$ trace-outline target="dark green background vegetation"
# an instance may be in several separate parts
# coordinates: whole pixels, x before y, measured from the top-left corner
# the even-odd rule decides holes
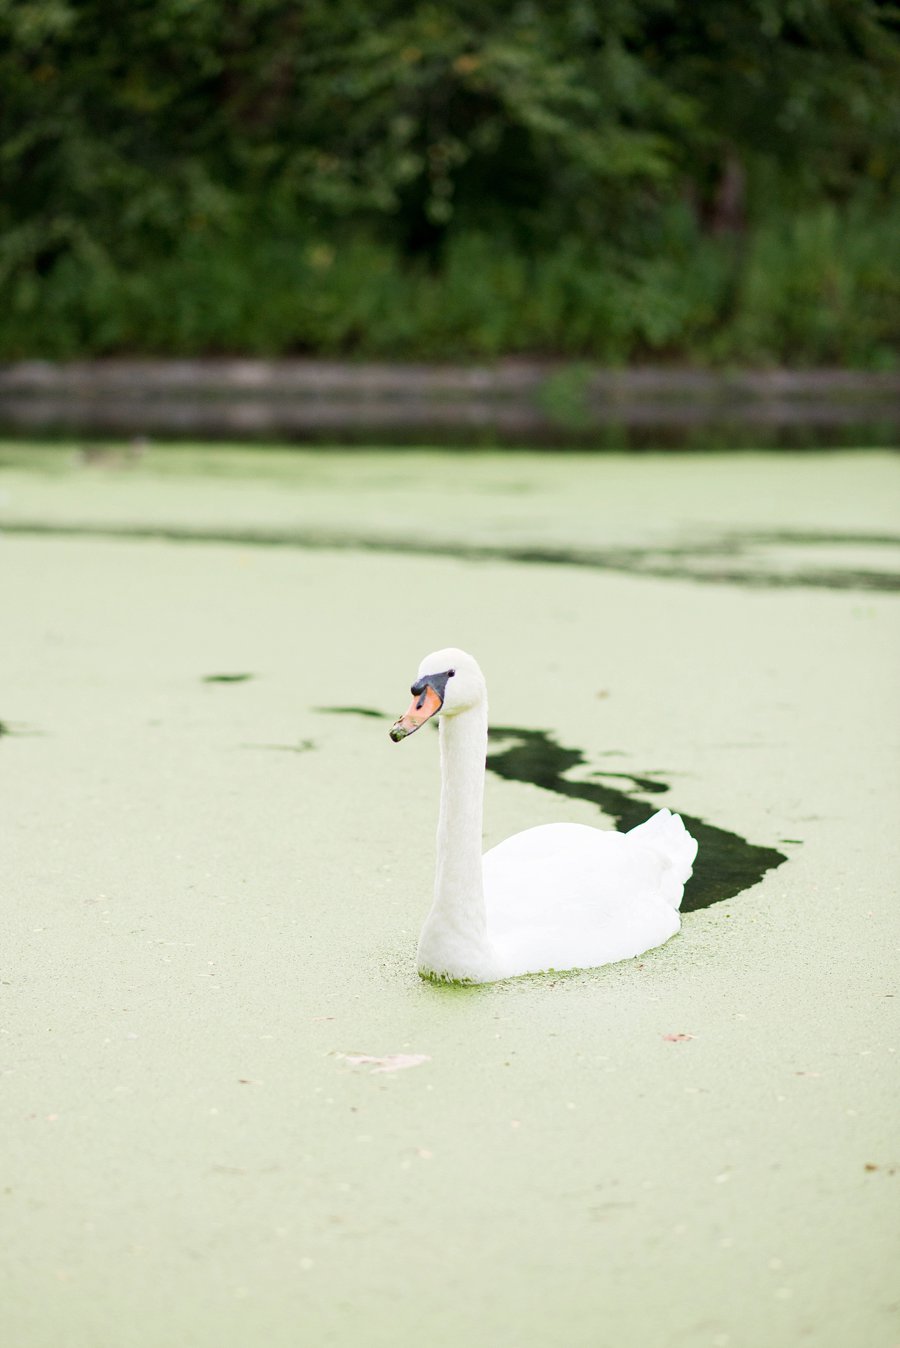
[[[402,358],[481,357],[514,352],[592,356],[609,362],[645,358],[891,367],[900,339],[900,51],[896,6],[868,0],[566,0],[556,4],[371,0],[33,0],[0,0],[0,356],[71,356],[120,352],[344,353]]]

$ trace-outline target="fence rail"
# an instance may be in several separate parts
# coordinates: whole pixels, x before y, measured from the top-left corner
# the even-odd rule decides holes
[[[9,431],[257,437],[266,435],[316,439],[325,435],[378,436],[494,437],[503,440],[588,440],[615,433],[686,437],[702,428],[767,433],[770,438],[796,431],[844,436],[867,426],[880,439],[900,436],[900,374],[828,370],[711,371],[649,367],[612,370],[585,365],[509,359],[490,366],[360,363],[314,360],[116,360],[64,364],[30,361],[0,367],[0,429]]]

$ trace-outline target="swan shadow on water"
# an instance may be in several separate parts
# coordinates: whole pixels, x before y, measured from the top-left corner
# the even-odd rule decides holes
[[[568,797],[594,803],[623,833],[639,825],[656,806],[641,799],[642,795],[668,793],[670,786],[653,777],[638,777],[630,774],[595,772],[602,781],[571,781],[564,775],[587,761],[581,750],[560,746],[548,731],[510,727],[490,727],[488,743],[514,741],[510,746],[489,750],[486,768],[506,780],[529,783]],[[695,911],[732,898],[756,884],[766,872],[786,862],[788,856],[774,848],[753,844],[732,832],[680,811],[681,819],[700,847],[681,905],[681,912]],[[632,782],[631,790],[605,783],[611,778]]]
[[[489,730],[489,748],[486,763],[487,770],[504,779],[531,784],[564,796],[593,803],[622,832],[641,824],[658,805],[643,798],[668,793],[671,786],[655,776],[596,771],[591,780],[571,780],[565,775],[588,761],[583,751],[558,744],[548,730],[493,725]],[[682,912],[694,911],[734,898],[760,881],[767,872],[787,861],[787,855],[775,848],[752,843],[735,833],[718,827],[702,819],[680,812],[685,826],[699,844],[698,855],[680,907]],[[327,713],[390,719],[377,709],[358,707],[323,707],[316,710]],[[614,780],[631,786],[610,784]]]

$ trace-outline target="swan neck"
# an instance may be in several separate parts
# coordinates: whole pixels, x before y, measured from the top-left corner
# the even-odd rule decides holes
[[[487,706],[483,704],[458,714],[441,718],[440,733],[442,789],[437,839],[437,860],[434,907],[448,924],[471,936],[483,936],[486,928],[482,872],[482,838],[484,779],[487,742]]]

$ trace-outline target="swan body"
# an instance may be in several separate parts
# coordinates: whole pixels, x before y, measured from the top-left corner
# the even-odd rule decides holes
[[[487,703],[484,677],[473,658],[457,648],[432,653],[421,662],[410,708],[392,727],[391,737],[399,742],[439,711],[442,784],[434,897],[418,943],[418,970],[425,978],[482,983],[533,973],[595,967],[633,957],[667,941],[680,927],[679,906],[698,846],[678,816],[663,808],[627,834],[572,823],[546,824],[517,833],[481,855],[484,770],[487,742]]]

